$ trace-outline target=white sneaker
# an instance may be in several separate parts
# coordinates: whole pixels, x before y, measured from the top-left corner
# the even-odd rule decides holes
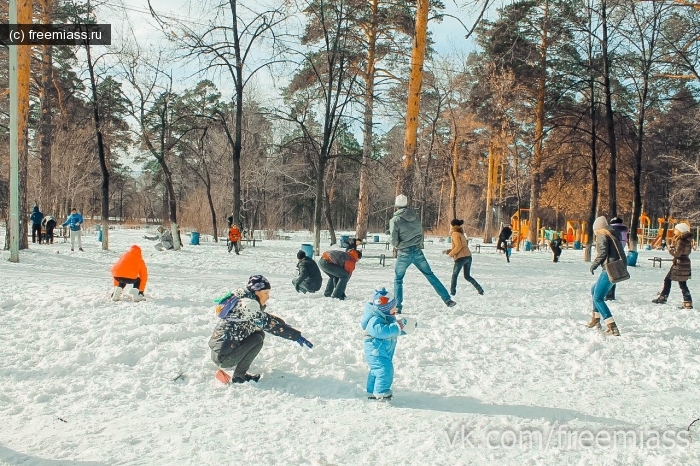
[[[136,288],[132,288],[130,291],[131,296],[134,302],[139,302],[145,299],[145,296],[139,292],[140,291]]]
[[[115,286],[113,291],[112,298],[113,301],[118,301],[122,298],[121,297],[123,290],[124,289],[118,286]]]

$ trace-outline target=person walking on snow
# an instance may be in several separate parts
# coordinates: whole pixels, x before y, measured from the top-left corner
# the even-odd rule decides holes
[[[241,234],[240,230],[236,224],[232,224],[229,229],[228,238],[228,252],[230,253],[234,247],[236,255],[239,255],[240,248]]]
[[[403,280],[409,266],[414,265],[424,275],[448,308],[455,306],[456,302],[452,301],[447,290],[432,271],[429,264],[422,251],[424,247],[423,228],[419,216],[412,208],[407,207],[408,201],[406,196],[402,194],[396,197],[395,202],[396,211],[389,223],[392,244],[397,250],[397,258],[395,268],[394,293],[397,301],[397,313],[401,313],[403,300]]]
[[[148,271],[142,256],[142,251],[140,247],[136,245],[132,245],[118,260],[111,268],[111,273],[113,277],[114,289],[112,296],[112,301],[119,301],[127,284],[132,284],[131,296],[134,302],[138,302],[145,299],[144,293],[148,278]]]
[[[463,228],[464,220],[456,219],[451,220],[451,240],[452,248],[443,252],[454,259],[454,264],[450,289],[450,295],[456,296],[456,287],[459,274],[462,269],[464,270],[464,278],[471,283],[480,295],[484,295],[484,290],[474,278],[470,275],[470,271],[472,262],[472,255],[468,245],[468,241],[464,233]]]
[[[335,298],[343,301],[346,297],[345,290],[355,268],[356,263],[361,259],[362,253],[352,246],[348,246],[347,251],[333,250],[324,252],[319,260],[318,264],[321,270],[329,276],[324,296]],[[355,240],[351,240],[354,242],[348,244],[356,244]]]
[[[512,234],[512,230],[510,225],[504,225],[499,233],[496,249],[504,251],[505,257],[506,255],[507,262],[510,262],[509,244],[508,240],[510,239]]]
[[[153,246],[158,251],[175,249],[174,247],[172,235],[169,230],[165,229],[162,225],[157,228],[156,232],[156,236],[151,237],[144,235],[143,238],[150,240],[159,240],[159,242]]]
[[[671,267],[664,280],[663,289],[656,299],[652,300],[653,303],[662,304],[666,303],[670,290],[672,281],[678,282],[683,298],[683,303],[680,309],[693,309],[692,298],[686,281],[691,278],[691,263],[689,256],[692,251],[692,234],[688,225],[684,223],[678,223],[674,229],[674,239],[672,244],[669,248],[669,252],[674,258]]]
[[[291,281],[297,292],[305,293],[313,293],[319,291],[322,285],[322,276],[318,266],[314,260],[306,256],[306,253],[301,249],[297,254],[298,263],[297,266],[297,277]]]
[[[365,358],[370,369],[367,380],[366,389],[369,398],[376,400],[390,400],[393,396],[391,389],[394,374],[393,359],[397,342],[397,337],[412,330],[409,325],[404,326],[405,320],[396,318],[397,308],[397,301],[384,287],[376,289],[371,301],[365,304],[364,314],[360,322],[361,328],[365,332],[364,345]]]
[[[62,225],[62,227],[69,226],[70,231],[71,247],[71,251],[74,251],[75,245],[76,240],[77,240],[79,251],[84,251],[82,247],[81,234],[81,226],[83,223],[83,218],[81,214],[77,212],[77,208],[72,208],[70,216],[67,219]]]
[[[620,232],[622,249],[626,246],[628,239],[628,234],[629,230],[627,226],[623,224],[623,221],[619,218],[614,216],[609,223],[610,227],[614,228]],[[616,284],[613,284],[612,287],[608,293],[605,298],[606,301],[615,300]]]
[[[598,279],[591,289],[594,309],[592,315],[592,320],[587,326],[590,328],[601,328],[600,322],[602,318],[607,326],[605,333],[620,336],[619,330],[609,309],[604,299],[612,285],[609,279],[608,274],[603,264],[620,259],[620,260],[627,261],[620,243],[621,239],[620,233],[616,229],[609,227],[606,219],[603,215],[594,220],[593,229],[596,236],[596,244],[597,256],[592,262],[590,270],[593,275],[599,266],[603,266],[603,269]]]
[[[265,311],[271,288],[270,282],[263,275],[252,275],[245,288],[236,290],[218,300],[217,314],[219,319],[209,343],[212,361],[220,368],[234,368],[232,383],[243,383],[249,381],[256,381],[260,378],[260,374],[248,374],[248,369],[262,348],[266,332],[285,339],[296,342],[303,347],[313,348],[313,344],[301,335],[301,332],[288,325],[280,318]]]
[[[562,243],[563,241],[556,232],[555,234],[554,232],[552,241],[550,241],[550,248],[553,254],[553,262],[558,262],[562,252]]]
[[[32,223],[32,243],[36,243],[37,235],[38,233],[39,245],[42,241],[41,232],[41,227],[42,221],[44,217],[43,213],[39,211],[38,205],[34,205],[32,213],[30,216]]]

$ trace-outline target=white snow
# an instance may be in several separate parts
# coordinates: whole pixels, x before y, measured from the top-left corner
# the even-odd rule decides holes
[[[418,319],[418,330],[400,339],[395,358],[394,401],[386,403],[367,401],[364,389],[367,372],[359,323],[364,303],[378,284],[393,288],[393,259],[382,268],[376,259],[361,259],[348,287],[346,302],[295,293],[291,283],[300,242],[309,242],[312,235],[300,232],[287,241],[263,241],[237,255],[226,253],[225,243],[204,243],[175,252],[156,252],[140,230],[110,230],[111,251],[103,252],[92,234],[84,237],[85,252],[70,252],[69,243],[35,246],[21,253],[19,264],[9,263],[7,250],[0,257],[0,465],[31,465],[424,464],[620,464],[700,464],[697,425],[690,430],[691,442],[682,441],[692,420],[700,416],[700,310],[678,310],[682,298],[675,282],[668,305],[652,305],[670,263],[653,269],[648,258],[668,253],[642,250],[631,280],[618,285],[618,300],[610,305],[622,335],[618,339],[584,327],[591,314],[590,288],[594,281],[580,251],[564,250],[560,264],[552,263],[550,252],[514,252],[510,265],[490,248],[474,254],[472,273],[486,291],[482,297],[461,277],[454,308],[446,308],[417,269],[410,268],[405,281],[404,313]],[[271,335],[250,370],[264,374],[259,384],[228,386],[216,381],[207,343],[216,322],[213,299],[243,285],[254,272],[267,276],[273,285],[268,311],[285,319],[316,345],[312,351]],[[150,273],[144,302],[110,302],[110,267],[131,244],[141,244]],[[448,286],[453,261],[440,252],[448,246],[436,240],[426,244],[426,255],[438,277]],[[620,431],[646,436],[634,446],[591,445],[588,435],[611,438]],[[512,437],[544,433],[543,444],[511,444]],[[667,440],[647,442],[652,431],[671,431],[676,447]],[[369,245],[364,255],[385,253],[381,246]],[[700,293],[690,280],[691,292]]]

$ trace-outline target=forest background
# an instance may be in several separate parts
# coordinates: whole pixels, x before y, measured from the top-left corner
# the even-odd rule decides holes
[[[465,218],[467,234],[489,240],[522,207],[544,227],[561,230],[568,220],[588,221],[588,231],[596,215],[621,216],[632,229],[631,248],[637,248],[636,230],[643,211],[650,216],[700,221],[700,3],[687,0],[533,0],[498,3],[487,0],[454,3],[394,0],[329,0],[185,2],[175,11],[169,2],[30,1],[32,22],[64,24],[112,23],[112,46],[23,46],[30,66],[29,105],[20,138],[20,181],[21,231],[25,231],[32,205],[62,220],[73,206],[93,222],[176,224],[220,237],[230,213],[245,230],[312,229],[317,233],[326,228],[335,243],[335,230],[354,230],[359,237],[386,230],[397,192],[408,194],[428,230],[445,233],[452,218]],[[0,216],[9,219],[9,101],[6,91],[0,105]],[[0,89],[8,89],[8,46],[0,50]],[[454,43],[445,44],[445,30],[458,31]],[[0,11],[8,22],[8,1],[0,0]],[[421,43],[425,45],[424,64],[419,64]]]

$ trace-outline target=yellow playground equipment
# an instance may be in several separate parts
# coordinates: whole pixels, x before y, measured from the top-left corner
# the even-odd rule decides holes
[[[666,235],[666,243],[668,244],[673,237],[675,225],[680,223],[684,223],[691,227],[690,223],[686,220],[678,220],[672,217],[666,219],[662,217],[657,219],[658,224],[658,228],[653,228],[651,220],[646,213],[642,213],[639,220],[639,227],[637,231],[639,239],[639,243],[643,245],[648,245],[652,249],[660,248],[663,238],[664,225],[668,220],[668,227]]]

